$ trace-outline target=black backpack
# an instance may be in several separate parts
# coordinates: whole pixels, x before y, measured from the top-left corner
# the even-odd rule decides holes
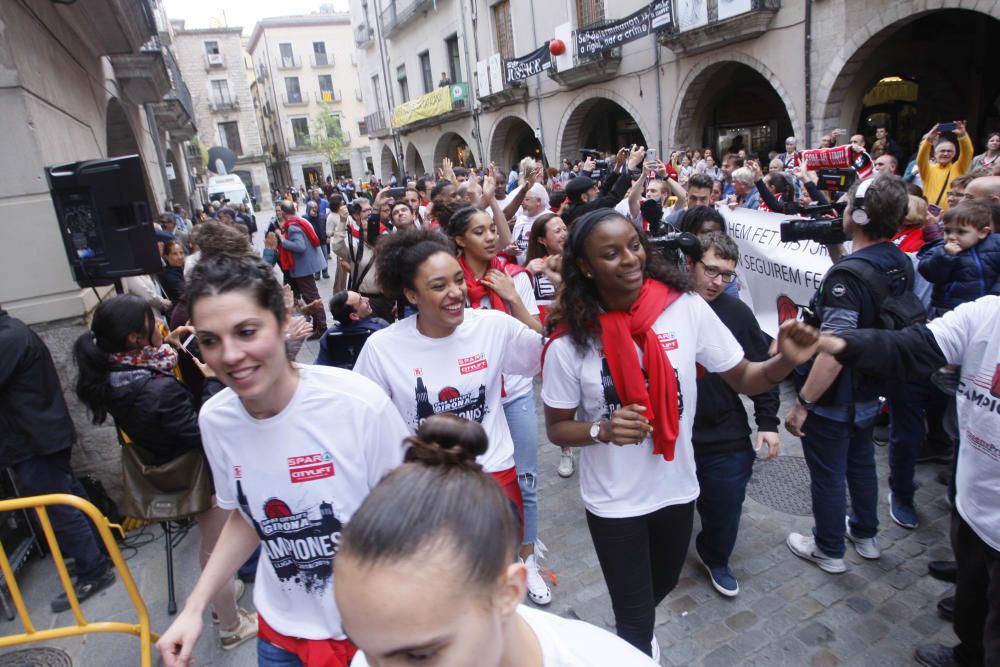
[[[873,326],[880,329],[893,330],[903,329],[911,325],[927,322],[926,308],[913,291],[915,277],[912,263],[908,257],[904,269],[895,269],[885,272],[881,271],[865,258],[848,256],[836,265],[835,270],[844,271],[854,276],[870,288],[876,310],[876,314]],[[901,281],[904,286],[902,292],[894,295],[895,288]]]

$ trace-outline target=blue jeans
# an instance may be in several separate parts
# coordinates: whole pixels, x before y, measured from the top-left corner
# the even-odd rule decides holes
[[[538,423],[534,392],[533,391],[504,405],[504,412],[513,441],[515,464],[523,500],[524,518],[523,544],[534,544],[537,539],[538,516],[536,482],[538,439]]]
[[[805,421],[802,440],[803,450],[810,473],[810,486],[815,527],[814,532],[817,545],[826,556],[842,559],[845,552],[845,522],[846,504],[845,491],[850,490],[852,513],[850,520],[852,534],[860,538],[870,538],[876,536],[878,527],[877,512],[878,485],[872,437],[874,418],[859,423],[839,422],[811,412]]]
[[[79,583],[99,579],[111,565],[96,529],[87,517],[77,509],[62,505],[51,505],[47,509],[60,549],[65,557],[75,558],[73,571]],[[14,465],[13,470],[21,492],[25,496],[59,493],[71,494],[89,500],[85,490],[71,471],[70,462],[71,449],[67,449],[50,455],[33,457]]]
[[[257,642],[258,664],[259,667],[304,667],[302,661],[294,654],[276,646],[262,639],[258,638]]]
[[[696,549],[703,562],[711,568],[727,566],[736,542],[747,484],[751,476],[756,455],[749,440],[746,438],[746,446],[736,451],[702,454],[695,447],[695,459],[700,490],[700,494],[696,504],[701,520],[702,529],[696,538]]]
[[[890,488],[897,499],[906,504],[912,504],[915,490],[914,477],[916,458],[927,434],[925,416],[940,415],[947,402],[947,396],[927,381],[920,383],[909,383],[902,385],[893,393],[888,402],[890,419],[889,454],[890,469],[889,480]]]

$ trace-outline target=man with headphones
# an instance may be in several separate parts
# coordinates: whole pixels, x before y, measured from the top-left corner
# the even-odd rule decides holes
[[[853,543],[859,555],[868,559],[879,559],[877,510],[878,488],[872,434],[881,388],[870,383],[858,384],[852,370],[842,367],[833,356],[822,353],[794,372],[799,397],[785,419],[787,431],[802,438],[803,451],[810,471],[813,513],[815,524],[813,534],[790,533],[786,542],[791,552],[830,573],[845,573],[845,536]],[[912,288],[910,259],[890,241],[907,211],[908,197],[901,178],[886,174],[855,183],[847,197],[848,204],[843,216],[845,234],[853,241],[852,253],[837,261],[825,275],[810,305],[816,324],[824,333],[839,334],[857,329],[878,327],[883,298],[877,295],[877,286],[859,277],[846,263],[858,264],[861,259],[876,272],[888,277],[890,294],[896,296]],[[850,491],[852,511],[848,516],[844,491]]]

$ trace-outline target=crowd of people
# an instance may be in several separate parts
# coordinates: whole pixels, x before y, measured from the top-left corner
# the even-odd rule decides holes
[[[874,431],[884,412],[888,420],[890,517],[905,529],[919,527],[913,469],[928,441],[952,467],[954,563],[932,562],[932,574],[957,582],[955,600],[943,605],[961,642],[957,647],[921,646],[915,656],[924,665],[979,665],[1000,661],[1000,506],[996,493],[1000,424],[1000,134],[992,134],[977,157],[962,121],[944,132],[937,125],[923,137],[910,170],[894,140],[880,127],[868,152],[865,136],[833,131],[818,149],[800,150],[791,136],[780,154],[676,150],[663,162],[638,145],[549,168],[527,156],[511,169],[458,167],[446,158],[436,173],[356,189],[348,178],[283,193],[256,249],[254,212],[211,202],[191,221],[182,208],[160,216],[156,228],[165,270],[128,280],[129,293],[102,301],[74,350],[80,377],[75,390],[98,424],[112,418],[122,438],[140,443],[158,461],[200,448],[212,467],[214,507],[198,516],[203,571],[180,614],[158,642],[165,665],[188,665],[210,606],[223,649],[257,637],[260,665],[468,664],[573,665],[659,662],[654,611],[679,582],[698,512],[695,551],[711,588],[727,598],[741,594],[733,567],[745,494],[756,461],[780,454],[778,383],[792,381],[798,397],[782,421],[802,445],[811,480],[814,531],[786,536],[791,552],[831,574],[846,572],[848,543],[865,559],[880,558]],[[727,211],[736,207],[810,216],[810,209],[840,211],[851,248],[830,247],[833,262],[803,319],[784,322],[773,341],[739,296],[739,247],[727,234]],[[81,491],[67,464],[72,430],[48,351],[29,329],[0,311],[0,387],[3,453],[30,492]],[[537,390],[549,442],[561,448],[558,476],[578,476],[587,525],[610,596],[617,635],[538,611],[554,599],[540,560]],[[77,595],[84,600],[114,582],[113,571],[84,525],[68,515],[57,522],[66,553],[76,558]],[[259,551],[253,613],[240,609],[236,571]],[[817,165],[839,160],[857,175],[851,186],[835,192],[817,177]],[[301,359],[306,339],[319,340],[318,359]],[[741,395],[752,399],[753,428]]]

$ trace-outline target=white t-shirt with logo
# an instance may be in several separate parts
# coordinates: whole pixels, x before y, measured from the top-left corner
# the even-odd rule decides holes
[[[1000,296],[986,296],[962,305],[927,324],[949,364],[961,364],[961,380],[956,398],[960,445],[956,475],[956,507],[962,517],[982,540],[995,550],[1000,550],[1000,423]]]
[[[504,379],[502,400],[504,405],[529,394],[533,389],[532,378],[509,374],[505,374]],[[530,273],[523,271],[513,277],[516,290],[528,313],[537,317],[540,311],[536,302]],[[487,294],[480,302],[480,309],[492,309],[492,303]]]
[[[529,242],[531,229],[536,219],[548,210],[544,210],[537,215],[532,216],[528,214],[521,208],[517,215],[511,234],[512,242],[518,246],[517,263],[523,266],[526,262],[527,253]]]
[[[542,337],[511,316],[502,311],[465,309],[463,323],[449,336],[442,338],[425,337],[417,328],[418,315],[405,318],[371,335],[363,348],[353,370],[371,379],[388,393],[409,428],[414,432],[422,420],[431,415],[445,412],[478,422],[483,426],[489,439],[489,450],[477,459],[486,472],[498,472],[514,467],[513,443],[501,404],[501,374],[532,377],[539,372]]]
[[[583,621],[568,619],[521,604],[516,611],[531,629],[539,643],[543,658],[543,667],[651,667],[657,664],[649,657],[616,635]],[[358,652],[351,663],[351,667],[368,667],[369,663],[362,652]]]
[[[724,372],[736,366],[745,357],[741,346],[702,298],[689,292],[681,296],[660,315],[653,327],[678,378],[678,398],[680,410],[680,427],[673,461],[667,461],[660,455],[654,455],[650,436],[638,445],[593,444],[581,448],[580,473],[581,494],[587,510],[602,518],[638,517],[670,505],[687,503],[697,498],[699,491],[691,442],[694,414],[697,403],[697,362],[710,372]],[[621,405],[611,377],[599,338],[593,341],[585,354],[580,354],[569,335],[553,340],[546,353],[543,377],[542,399],[545,405],[559,409],[575,408],[577,420],[589,422],[608,418]],[[641,363],[642,353],[636,344]]]
[[[225,509],[238,509],[260,537],[262,549],[254,590],[254,604],[269,625],[283,635],[308,639],[345,639],[340,616],[335,604],[333,566],[343,527],[381,478],[402,462],[407,428],[386,394],[374,383],[345,370],[323,366],[301,366],[299,382],[291,401],[279,414],[267,419],[252,418],[232,389],[226,389],[208,400],[198,416],[205,452],[212,469],[218,505]]]

